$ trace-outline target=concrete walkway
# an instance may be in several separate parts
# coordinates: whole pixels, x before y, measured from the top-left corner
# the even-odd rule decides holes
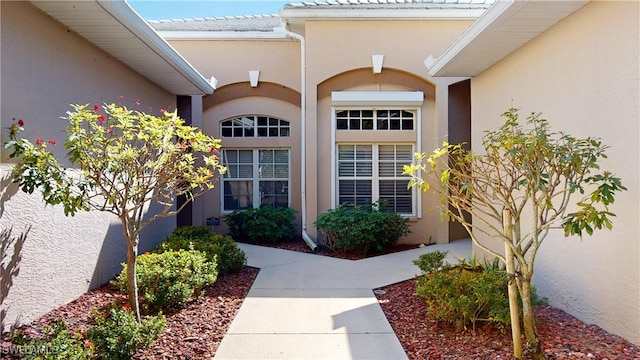
[[[260,268],[259,274],[219,347],[214,359],[407,359],[405,353],[371,290],[413,278],[420,270],[411,262],[421,254],[437,250],[449,251],[447,261],[456,263],[458,258],[468,258],[471,253],[471,241],[459,240],[449,244],[433,245],[421,248],[355,261],[245,244],[238,244],[247,255],[249,266]]]

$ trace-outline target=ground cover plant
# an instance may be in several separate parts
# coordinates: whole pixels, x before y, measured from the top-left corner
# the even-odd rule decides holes
[[[415,165],[405,166],[405,174],[412,176],[411,185],[436,192],[440,198],[440,211],[451,220],[455,220],[464,226],[475,245],[499,259],[506,265],[509,278],[508,286],[511,320],[512,324],[520,324],[518,294],[522,302],[522,324],[528,353],[535,359],[544,358],[534,316],[531,283],[536,255],[552,227],[563,227],[565,236],[591,234],[598,229],[611,229],[613,213],[609,209],[617,194],[626,189],[619,178],[599,167],[607,148],[599,139],[590,137],[582,139],[559,132],[552,131],[548,121],[535,113],[527,117],[525,127],[520,123],[518,109],[512,108],[502,114],[506,121],[499,129],[485,132],[482,141],[483,152],[477,153],[465,148],[465,144],[445,144],[428,156],[418,153]],[[522,345],[519,326],[512,326],[515,358],[522,358]],[[493,250],[489,244],[492,239],[501,239],[504,245],[504,253]]]

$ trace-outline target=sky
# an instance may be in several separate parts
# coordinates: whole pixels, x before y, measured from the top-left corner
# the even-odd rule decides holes
[[[146,0],[127,0],[128,4],[145,20],[161,20],[181,18],[211,17],[224,16],[255,15],[276,14],[285,4],[302,0],[290,0],[286,1],[278,0],[253,0],[249,1],[241,0]]]

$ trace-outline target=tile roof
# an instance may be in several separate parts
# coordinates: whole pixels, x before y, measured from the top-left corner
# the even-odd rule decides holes
[[[497,0],[317,0],[313,1],[293,2],[284,5],[282,11],[289,12],[299,10],[307,11],[322,10],[339,11],[348,18],[348,12],[341,12],[345,10],[381,10],[444,9],[486,9]],[[148,22],[156,31],[210,31],[233,32],[271,32],[274,27],[281,26],[281,17],[275,13],[265,15],[254,15],[179,19],[159,20],[149,20]]]
[[[271,32],[273,28],[281,25],[281,21],[279,16],[275,14],[270,14],[266,15],[257,15],[237,16],[196,18],[186,19],[156,20],[151,20],[147,22],[157,31],[234,31],[238,32],[249,31],[260,31]]]
[[[292,2],[285,5],[283,9],[296,9],[303,8],[310,9],[314,8],[335,9],[345,9],[350,8],[361,9],[365,9],[369,8],[374,9],[393,9],[445,7],[454,8],[467,8],[493,4],[496,0],[317,0],[315,1]]]

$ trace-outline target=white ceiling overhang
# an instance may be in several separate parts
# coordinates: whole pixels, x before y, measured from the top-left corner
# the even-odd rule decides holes
[[[178,95],[198,95],[211,94],[214,90],[210,83],[145,22],[124,0],[107,1],[92,0],[88,1],[30,1],[36,6],[55,19],[114,57],[118,59],[133,69],[170,93]]]
[[[427,64],[430,76],[443,77],[473,77],[482,72],[586,4],[589,0],[563,0],[549,1],[527,0],[500,0],[495,3],[481,16],[432,64]]]
[[[443,20],[475,20],[487,9],[488,5],[480,5],[476,6],[468,5],[466,7],[452,6],[421,6],[418,4],[410,4],[403,8],[375,7],[364,8],[325,7],[287,7],[279,11],[279,15],[290,30],[303,34],[305,29],[304,22],[311,21],[380,21]],[[308,5],[313,3],[303,3]]]

